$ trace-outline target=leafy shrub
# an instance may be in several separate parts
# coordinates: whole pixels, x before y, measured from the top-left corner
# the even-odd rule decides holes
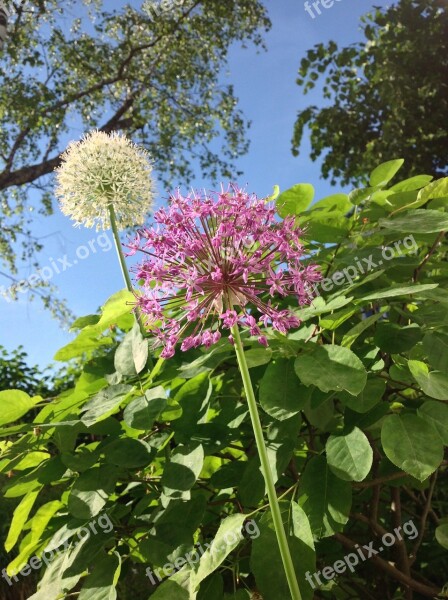
[[[320,263],[325,278],[311,307],[299,308],[288,297],[284,301],[304,323],[290,335],[269,332],[269,349],[261,348],[253,338],[244,337],[247,359],[262,411],[264,430],[303,598],[432,598],[446,585],[448,533],[445,447],[448,442],[448,365],[447,277],[448,179],[432,182],[424,175],[390,185],[403,161],[397,160],[380,165],[371,175],[369,188],[334,195],[312,204],[314,191],[310,184],[299,184],[277,197],[279,216],[296,215],[305,229],[310,260]],[[289,598],[269,514],[242,385],[232,346],[225,339],[208,351],[194,349],[166,361],[148,353],[148,346],[129,314],[129,292],[120,291],[107,301],[100,315],[85,316],[73,324],[79,335],[55,355],[59,361],[88,357],[74,386],[45,402],[22,391],[1,391],[1,468],[4,496],[17,502],[5,547],[11,552],[10,574],[47,549],[55,556],[41,572],[39,588],[31,600],[66,598],[76,593],[79,600],[109,598],[228,600]],[[249,519],[255,519],[259,536],[242,535],[230,544],[225,534],[243,531]],[[358,564],[332,573],[327,568],[358,551]],[[180,570],[160,583],[156,571],[173,563]],[[215,552],[207,551],[193,560],[194,545],[210,543],[215,538]],[[15,424],[37,404],[41,409],[30,424]],[[20,589],[27,577],[19,574],[13,589]],[[100,517],[114,527],[98,527]],[[116,329],[126,335],[117,343]],[[319,570],[321,586],[312,574]]]

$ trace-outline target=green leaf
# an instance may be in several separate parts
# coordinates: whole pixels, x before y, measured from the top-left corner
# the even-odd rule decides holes
[[[104,461],[108,463],[127,468],[148,467],[151,462],[155,452],[147,443],[142,440],[127,438],[122,438],[113,441],[103,447],[105,456]]]
[[[7,552],[9,552],[14,547],[25,524],[32,508],[39,493],[40,490],[32,491],[25,495],[15,509],[13,515],[7,538],[4,545]]]
[[[55,360],[64,362],[76,357],[91,353],[91,352],[104,346],[111,345],[113,344],[113,340],[111,337],[105,336],[98,338],[96,334],[89,333],[89,329],[87,326],[74,340],[57,351],[54,357]]]
[[[437,469],[443,458],[443,444],[435,433],[433,427],[423,419],[413,414],[404,414],[402,415],[390,415],[383,422],[381,433],[381,439],[384,451],[389,460],[399,468],[422,482]]]
[[[132,343],[131,345],[132,349],[132,355],[136,372],[138,374],[145,368],[148,357],[149,351],[149,341],[142,336],[139,325],[136,323],[133,328],[131,332],[132,336],[131,335]]]
[[[403,192],[417,190],[427,185],[433,178],[433,176],[427,175],[418,175],[413,177],[406,179],[392,186],[389,190],[393,192]]]
[[[350,329],[342,338],[341,345],[345,347],[350,348],[351,346],[362,333],[383,316],[384,312],[385,311],[381,311],[362,320]]]
[[[382,289],[368,294],[357,299],[356,298],[356,302],[359,303],[373,300],[377,300],[387,298],[393,298],[397,296],[412,295],[417,295],[421,292],[433,289],[439,286],[436,284],[421,284],[419,285],[407,286],[391,288]]]
[[[310,392],[305,386],[301,385],[294,371],[294,366],[293,359],[278,359],[268,366],[263,377],[260,382],[259,398],[262,408],[270,415],[279,420],[285,420],[296,414],[302,410],[310,396]]]
[[[151,596],[151,600],[190,600],[190,594],[178,584],[176,582],[168,580],[162,583],[157,589],[155,593]]]
[[[353,190],[349,195],[349,199],[352,205],[359,205],[365,200],[371,197],[377,189],[376,187],[370,187],[366,188],[358,188]]]
[[[167,405],[166,392],[162,386],[158,386],[145,392],[145,396],[139,397],[135,399],[125,408],[123,416],[125,422],[131,427],[135,429],[145,430],[149,430],[153,427],[154,422]]]
[[[266,364],[270,362],[272,357],[272,348],[254,348],[249,350],[245,351],[245,356],[248,368],[252,368],[260,366]]]
[[[26,414],[26,413],[43,399],[39,396],[31,397],[25,392],[20,390],[12,389],[13,390],[0,391],[0,405],[1,409],[0,420],[0,426],[16,421]]]
[[[410,233],[437,233],[448,229],[448,214],[437,210],[422,209],[408,210],[405,214],[395,218],[379,219],[379,226],[392,231]]]
[[[440,402],[432,401],[426,401],[418,410],[418,415],[423,419],[432,425],[437,432],[443,444],[448,446],[448,405]]]
[[[404,163],[404,159],[395,159],[381,164],[372,171],[369,182],[371,186],[379,186],[384,187],[394,176],[399,170]]]
[[[116,587],[119,577],[121,569],[121,558],[117,551],[110,555],[105,555],[100,558],[95,560],[92,573],[87,577],[78,596],[78,600],[116,600],[117,596]]]
[[[333,435],[328,438],[326,445],[326,450],[328,465],[335,475],[344,480],[349,481],[361,481],[366,478],[371,468],[373,460],[373,451],[367,438],[361,430],[355,427],[348,435]]]
[[[448,374],[438,371],[429,372],[428,366],[424,362],[413,360],[408,360],[408,366],[412,375],[427,396],[440,400],[448,400]]]
[[[224,594],[224,583],[222,575],[218,571],[207,578],[201,583],[198,595],[196,600],[223,600]]]
[[[75,481],[70,492],[68,499],[68,509],[71,515],[79,519],[91,519],[97,515],[103,508],[115,487],[115,482],[118,475],[116,468],[110,465],[96,466],[81,474]]]
[[[423,337],[423,333],[418,325],[414,323],[406,326],[401,326],[395,323],[383,323],[377,325],[374,337],[374,342],[381,350],[390,354],[397,354],[408,351],[420,341]]]
[[[91,335],[98,335],[112,325],[116,324],[119,319],[124,316],[129,316],[129,322],[133,323],[133,318],[131,314],[132,310],[132,306],[131,305],[135,303],[135,296],[125,288],[110,297],[106,302],[102,308],[101,316],[98,322],[87,327],[83,330]]]
[[[191,576],[191,588],[196,592],[200,583],[220,566],[231,552],[237,547],[243,538],[242,529],[246,516],[245,514],[234,514],[224,519],[221,523],[215,537],[211,543],[211,547],[206,550],[201,557],[198,566]]]
[[[378,377],[368,379],[365,387],[361,394],[356,397],[347,394],[347,395],[341,398],[345,406],[349,407],[352,410],[359,413],[365,413],[372,409],[381,399],[386,389],[386,381]]]
[[[299,490],[299,503],[307,515],[314,536],[318,538],[331,536],[335,532],[340,532],[348,521],[352,502],[352,491],[351,484],[336,477],[330,469],[324,456],[315,456],[308,462],[300,481]]]
[[[166,466],[162,476],[161,482],[163,486],[165,495],[175,498],[185,497],[190,498],[189,492],[196,481],[202,469],[204,460],[204,451],[202,445],[187,446],[178,445],[171,454],[170,460]]]
[[[127,395],[131,391],[132,386],[124,384],[120,384],[107,387],[99,392],[83,406],[83,413],[81,419],[87,426],[91,426],[99,421],[104,420],[116,411]]]
[[[250,565],[255,578],[256,584],[264,600],[278,600],[291,597],[285,575],[271,514],[268,510],[263,515],[258,524],[260,535],[252,541],[252,547]],[[314,545],[311,530],[306,514],[295,502],[291,502],[291,517],[288,502],[280,502],[283,522],[288,535],[288,544],[303,600],[312,600],[314,592],[304,577],[307,571],[313,573],[316,567]]]
[[[126,377],[134,378],[137,374],[133,355],[134,341],[134,334],[132,330],[125,335],[123,340],[119,345],[115,353],[114,360],[114,364],[116,371]]]
[[[422,341],[424,352],[425,350],[429,362],[435,370],[443,371],[448,363],[448,335],[441,332],[434,331],[426,334]]]
[[[435,536],[437,541],[443,548],[448,549],[448,523],[445,523],[438,526],[435,531]]]
[[[435,198],[439,198],[448,197],[448,177],[447,177],[434,181],[419,191],[418,200],[425,201],[425,202]]]
[[[358,395],[364,389],[367,379],[367,374],[361,360],[349,349],[334,345],[317,346],[310,352],[301,354],[295,361],[295,370],[298,376],[305,385],[314,385],[324,392],[332,390],[345,390],[353,395]]]
[[[307,209],[311,203],[314,197],[314,188],[310,183],[295,184],[293,187],[280,194],[276,201],[277,213],[283,218],[292,215],[294,216],[299,215]]]

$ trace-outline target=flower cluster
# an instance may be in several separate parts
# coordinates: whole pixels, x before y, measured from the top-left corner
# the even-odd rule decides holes
[[[136,276],[143,288],[137,295],[137,304],[146,320],[146,324],[164,346],[162,356],[168,358],[174,355],[176,344],[181,341],[182,351],[202,345],[209,347],[220,339],[223,329],[229,329],[238,324],[248,327],[252,336],[256,336],[261,344],[268,345],[260,327],[264,325],[283,333],[301,324],[289,310],[281,309],[271,300],[276,296],[285,297],[294,295],[301,306],[312,301],[312,284],[321,278],[316,266],[302,266],[303,247],[300,242],[301,229],[296,226],[294,217],[278,221],[274,205],[233,185],[226,190],[202,195],[194,193],[184,198],[179,192],[170,198],[169,206],[154,214],[155,227],[139,230],[135,238],[126,245],[130,256],[140,251],[146,257],[137,268]]]
[[[61,164],[56,170],[58,185],[55,192],[59,198],[62,212],[72,218],[77,226],[82,224],[87,227],[96,226],[97,230],[110,228],[109,206],[113,206],[118,226],[122,229],[135,224],[142,225],[153,201],[153,185],[151,176],[152,168],[147,152],[134,144],[124,136],[114,132],[110,135],[100,131],[92,131],[80,141],[71,143],[63,155]]]

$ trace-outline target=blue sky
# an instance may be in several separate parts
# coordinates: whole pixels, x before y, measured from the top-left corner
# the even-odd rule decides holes
[[[335,192],[328,182],[321,178],[319,162],[312,163],[309,157],[309,144],[305,139],[299,158],[291,155],[291,137],[297,112],[310,104],[322,105],[322,100],[317,92],[303,96],[295,81],[300,60],[314,44],[332,39],[343,45],[361,40],[360,19],[373,5],[386,7],[391,3],[384,0],[336,0],[331,8],[321,8],[321,14],[311,18],[304,8],[304,0],[265,0],[273,26],[266,38],[268,51],[259,53],[253,48],[243,49],[234,47],[225,77],[234,85],[241,109],[253,123],[248,135],[251,142],[249,153],[237,160],[237,167],[245,173],[239,182],[247,185],[249,190],[264,196],[270,193],[275,183],[284,190],[299,182],[311,182],[316,190],[316,200]],[[108,246],[106,238],[99,239],[95,230],[75,229],[68,218],[64,217],[57,207],[52,217],[36,217],[36,235],[47,236],[41,262],[50,266],[53,259],[61,269],[62,265],[57,259],[67,254],[71,267],[53,277],[53,283],[58,287],[60,296],[67,299],[70,308],[78,316],[95,312],[109,296],[123,287],[120,271],[113,248],[107,251]],[[51,362],[57,349],[71,340],[74,336],[63,329],[41,306],[39,301],[29,302],[25,293],[18,302],[8,302],[0,296],[0,344],[10,350],[22,344],[29,355],[29,363],[45,366]],[[159,184],[156,205],[162,204],[167,193]],[[204,181],[198,174],[193,187],[210,187],[210,182]],[[76,249],[85,245],[89,255],[85,258],[86,251],[78,251],[80,258],[76,258]],[[121,7],[122,1],[107,2],[108,6]],[[26,269],[20,273],[21,277],[30,276]],[[77,130],[72,137],[80,137]]]

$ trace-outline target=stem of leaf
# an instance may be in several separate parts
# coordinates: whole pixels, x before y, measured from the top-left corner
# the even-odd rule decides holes
[[[108,208],[109,212],[114,241],[121,270],[126,287],[129,292],[133,293],[133,287],[126,264],[120,241],[117,225],[115,211],[113,206],[111,203]],[[146,333],[137,307],[134,314],[137,323],[138,323],[142,336],[146,338]]]
[[[253,429],[261,464],[262,471],[267,489],[268,498],[275,530],[280,552],[292,600],[302,600],[288,543],[286,534],[283,523],[279,504],[270,466],[266,447],[264,439],[260,417],[258,411],[254,392],[244,352],[244,349],[239,332],[238,326],[236,323],[231,330],[234,341],[237,359],[243,381]]]

